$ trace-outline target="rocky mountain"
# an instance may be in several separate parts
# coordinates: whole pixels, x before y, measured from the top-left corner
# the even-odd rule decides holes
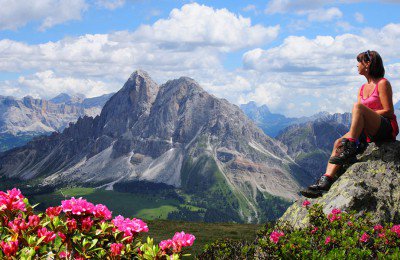
[[[20,100],[10,96],[0,96],[0,152],[24,144],[35,136],[43,134],[49,134],[54,131],[62,131],[71,122],[75,122],[79,117],[83,117],[84,115],[93,116],[100,114],[102,107],[113,93],[93,98],[86,98],[82,95],[71,96],[67,94],[63,93],[50,100],[38,99],[28,96]]]
[[[282,130],[291,125],[297,124],[301,124],[307,122],[312,121],[329,116],[329,112],[320,112],[312,116],[307,117],[293,118],[288,118],[283,115],[270,112],[269,108],[265,105],[259,106],[253,101],[249,102],[250,103],[240,105],[240,107],[247,116],[251,119],[268,135],[272,137],[276,137]]]
[[[59,133],[55,132],[50,135],[36,138],[23,147],[15,148],[0,154],[0,176],[30,181],[32,185],[54,186],[58,187],[75,185],[101,187],[113,189],[116,184],[128,186],[130,182],[143,182],[162,183],[173,186],[189,196],[191,203],[198,207],[203,207],[210,218],[238,221],[255,222],[269,218],[273,208],[277,208],[297,198],[299,189],[311,179],[293,160],[285,151],[281,143],[267,136],[236,106],[223,99],[219,99],[205,92],[194,80],[184,77],[169,81],[159,87],[144,71],[136,71],[130,77],[123,87],[106,102],[99,116],[94,117],[85,116]]]
[[[82,103],[85,98],[84,94],[70,95],[66,93],[62,93],[49,100],[50,102],[61,104],[59,103],[64,103],[68,105],[74,104],[78,104]]]
[[[316,203],[323,205],[325,214],[329,213],[334,208],[338,208],[344,211],[349,212],[355,210],[358,216],[365,213],[370,213],[376,223],[400,223],[400,186],[398,185],[400,182],[400,142],[397,141],[392,143],[390,142],[377,144],[371,143],[364,153],[358,156],[358,162],[343,170],[344,173],[338,178],[329,191],[320,198],[314,199],[308,199],[312,204]],[[304,199],[300,199],[291,206],[285,213],[279,221],[288,221],[291,225],[298,228],[303,227],[308,223],[307,214],[307,210],[301,205]]]
[[[283,130],[276,138],[284,144],[287,148],[287,153],[304,169],[312,176],[314,180],[320,177],[325,172],[327,160],[329,159],[334,141],[345,134],[348,130],[351,122],[351,113],[346,113],[344,114],[336,114],[323,116],[313,121],[301,124],[292,125]]]

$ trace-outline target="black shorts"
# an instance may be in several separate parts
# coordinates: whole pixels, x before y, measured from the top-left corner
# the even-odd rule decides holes
[[[389,119],[382,116],[381,117],[381,123],[379,128],[376,134],[372,137],[370,135],[370,138],[372,142],[389,141],[393,141],[393,137],[392,135],[393,129],[391,123]]]

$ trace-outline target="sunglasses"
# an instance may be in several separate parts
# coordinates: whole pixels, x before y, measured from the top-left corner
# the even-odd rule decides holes
[[[367,62],[371,61],[370,51],[368,50],[366,51],[362,54],[366,54],[366,58],[364,55],[364,61]],[[357,61],[360,62],[361,62],[361,60],[358,56],[357,58]]]

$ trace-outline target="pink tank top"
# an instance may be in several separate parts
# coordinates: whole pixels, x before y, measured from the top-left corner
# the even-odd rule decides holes
[[[375,111],[378,110],[383,109],[379,96],[378,85],[381,80],[386,80],[385,78],[381,78],[383,79],[379,80],[374,89],[372,93],[368,98],[364,99],[363,95],[363,91],[365,84],[363,85],[362,86],[360,91],[361,103],[366,106]],[[399,128],[397,123],[396,116],[393,116],[395,117],[390,119],[390,120],[392,127],[392,135],[394,141],[399,132]]]
[[[362,85],[360,92],[361,99],[361,103],[366,106],[375,111],[383,109],[383,107],[382,105],[379,97],[378,84],[380,81],[385,79],[386,78],[382,78],[376,85],[372,93],[368,98],[364,99],[363,94],[363,90],[365,85],[366,84]]]

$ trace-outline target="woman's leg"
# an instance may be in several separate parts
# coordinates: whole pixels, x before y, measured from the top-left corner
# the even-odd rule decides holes
[[[352,121],[350,131],[345,135],[349,137],[357,139],[361,134],[364,129],[368,135],[373,136],[377,133],[380,127],[381,121],[381,116],[371,109],[360,103],[355,103],[353,107],[352,116]]]
[[[325,174],[326,175],[333,178],[338,170],[341,168],[341,165],[333,164],[328,162]],[[335,141],[331,155],[331,157],[336,156],[337,156],[337,150],[341,144],[343,138],[348,138],[350,137],[349,132],[344,135],[344,136],[340,138]]]

